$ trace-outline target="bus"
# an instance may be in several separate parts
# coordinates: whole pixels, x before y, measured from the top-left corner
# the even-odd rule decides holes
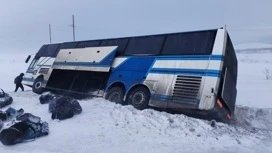
[[[92,96],[102,97],[109,101],[125,105],[131,105],[137,109],[142,110],[150,107],[176,110],[209,116],[218,121],[227,122],[233,119],[235,107],[237,91],[236,87],[237,83],[237,68],[238,64],[234,48],[228,32],[226,28],[222,28],[197,31],[191,31],[150,35],[92,40],[68,42],[43,45],[35,55],[26,72],[23,80],[23,84],[31,87],[34,93],[40,94],[46,91],[60,91],[68,93],[74,93]],[[26,59],[26,63],[30,60],[31,56]]]

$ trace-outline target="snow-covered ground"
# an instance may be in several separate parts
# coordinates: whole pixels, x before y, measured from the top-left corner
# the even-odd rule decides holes
[[[239,53],[237,54],[238,62],[238,83],[237,88],[238,92],[237,99],[237,104],[240,105],[255,107],[262,108],[272,108],[272,101],[271,103],[272,95],[272,53],[249,53],[251,54],[243,53]],[[271,77],[271,78],[267,80],[266,76]]]
[[[239,69],[237,106],[236,110],[237,120],[237,125],[228,125],[217,123],[215,128],[210,126],[208,121],[192,118],[179,114],[170,114],[149,109],[142,111],[137,110],[130,106],[123,106],[109,102],[101,98],[97,98],[81,101],[80,100],[83,110],[82,114],[75,116],[71,119],[65,120],[60,122],[51,120],[48,111],[48,105],[41,105],[38,100],[39,96],[31,92],[30,88],[26,87],[27,91],[23,92],[13,93],[14,87],[13,81],[14,77],[20,73],[25,71],[28,65],[24,63],[26,56],[21,54],[16,55],[12,54],[1,55],[0,74],[0,86],[10,93],[14,97],[14,102],[11,106],[18,109],[22,108],[27,112],[33,113],[49,123],[50,132],[48,136],[36,139],[35,141],[11,146],[4,146],[0,144],[0,153],[13,153],[17,152],[28,153],[34,152],[45,153],[87,153],[91,152],[120,153],[136,153],[140,152],[173,153],[187,152],[194,153],[218,152],[229,153],[243,152],[247,153],[260,152],[272,152],[272,91],[272,80],[266,80],[266,76],[272,72],[272,54],[268,53],[260,54],[237,54],[239,61]],[[267,69],[267,73],[263,72]]]
[[[271,44],[265,43],[243,43],[241,44],[237,44],[234,46],[236,50],[240,50],[253,49],[258,49],[262,48],[263,49],[272,48],[272,42]]]

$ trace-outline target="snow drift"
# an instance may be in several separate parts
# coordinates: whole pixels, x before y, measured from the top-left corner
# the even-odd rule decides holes
[[[32,142],[17,145],[12,148],[1,146],[0,152],[28,152],[64,152],[68,153],[81,152],[110,152],[117,153],[128,152],[132,153],[141,152],[169,152],[173,153],[188,152],[256,152],[269,152],[271,140],[271,132],[266,130],[251,130],[236,126],[217,123],[215,127],[210,126],[210,121],[207,121],[193,118],[180,114],[170,114],[165,112],[161,112],[151,109],[140,111],[130,106],[124,106],[107,101],[101,98],[96,98],[79,101],[83,109],[83,113],[70,119],[62,121],[56,121],[51,119],[48,110],[48,104],[43,105],[39,103],[39,96],[29,91],[25,92],[13,93],[15,101],[11,106],[19,108],[24,107],[26,111],[31,112],[42,118],[49,123],[50,132],[47,137],[38,139]]]
[[[267,130],[272,131],[272,108],[255,108],[243,106],[236,106],[235,115],[236,115],[235,120],[235,125],[238,126],[242,127],[246,129],[255,130]]]

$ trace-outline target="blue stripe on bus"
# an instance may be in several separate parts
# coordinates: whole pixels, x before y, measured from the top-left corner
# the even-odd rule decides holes
[[[150,72],[148,73],[152,73],[167,74],[186,74],[195,75],[206,76],[219,77],[221,73],[221,71],[217,70],[213,70],[197,69],[181,69],[165,68],[152,68]]]
[[[134,55],[136,56],[122,56],[123,58],[138,57],[145,57],[163,59],[178,59],[193,60],[223,60],[224,58],[224,56],[222,55],[167,55],[155,56],[157,55],[151,56],[140,56]]]
[[[160,95],[160,99],[163,101],[171,99],[171,97],[167,95]]]
[[[219,60],[223,61],[224,60],[224,56],[220,55],[212,55],[210,59],[211,60]]]
[[[156,59],[161,60],[218,60],[223,61],[224,57],[221,55],[183,55],[181,56],[160,56],[156,57]]]
[[[154,59],[151,65],[146,73],[145,77],[146,76],[147,76],[149,72],[150,72],[154,65],[156,61],[155,59]]]
[[[151,100],[162,101],[170,101],[172,98],[172,96],[167,95],[155,94],[151,94]]]
[[[222,61],[224,57],[221,55],[184,55],[180,56],[154,56],[155,59],[160,60],[218,60]],[[100,62],[95,63],[91,62],[55,62],[53,65],[73,66],[90,66],[103,67],[107,67],[111,66],[111,63],[109,63],[109,59],[108,59],[112,53],[114,53],[115,49],[113,52],[108,55]],[[119,63],[121,64],[125,63],[129,58],[129,56],[123,63]],[[50,66],[48,65],[47,65],[45,66]],[[136,55],[135,57],[137,57]],[[117,67],[119,67],[118,65]]]

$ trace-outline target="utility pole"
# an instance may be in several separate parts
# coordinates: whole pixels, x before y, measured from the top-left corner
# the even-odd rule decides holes
[[[52,43],[51,32],[51,24],[49,24],[49,32],[50,44]]]
[[[73,29],[73,41],[75,41],[75,28],[74,15],[72,15],[72,25],[70,25]]]

